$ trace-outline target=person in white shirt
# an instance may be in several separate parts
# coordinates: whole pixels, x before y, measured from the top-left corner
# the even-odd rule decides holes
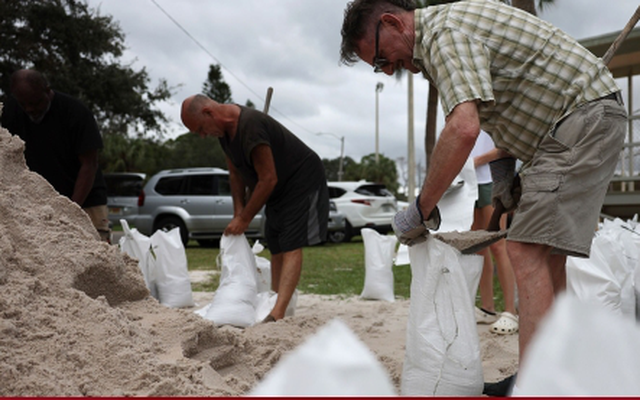
[[[519,327],[515,301],[515,277],[506,250],[505,240],[503,239],[478,252],[484,259],[483,271],[481,277],[479,287],[481,308],[476,307],[476,321],[481,324],[491,324],[490,331],[499,334],[512,334],[517,332]],[[480,130],[480,134],[470,155],[474,161],[478,183],[478,199],[475,205],[472,230],[481,230],[487,228],[494,209],[492,202],[492,181],[489,163],[497,158],[498,154],[491,138],[486,132]],[[498,279],[502,288],[504,301],[504,310],[500,315],[496,312],[493,287],[494,266],[493,259],[496,263]],[[506,229],[506,221],[507,217],[505,213],[500,220],[501,229]]]

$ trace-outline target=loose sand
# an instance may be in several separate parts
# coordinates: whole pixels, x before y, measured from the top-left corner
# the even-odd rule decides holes
[[[213,293],[194,293],[196,308],[176,310],[165,307],[149,296],[136,261],[120,253],[117,247],[99,241],[88,218],[78,206],[56,193],[46,181],[26,168],[21,140],[0,129],[0,263],[0,396],[210,396],[247,394],[280,359],[333,318],[340,317],[376,355],[399,390],[409,301],[401,299],[392,303],[331,296],[299,295],[296,315],[275,323],[257,325],[250,328],[217,327],[192,312],[212,300]],[[485,381],[495,381],[517,370],[517,336],[499,336],[489,333],[487,326],[479,326]]]

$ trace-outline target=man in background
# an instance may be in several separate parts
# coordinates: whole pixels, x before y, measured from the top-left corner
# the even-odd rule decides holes
[[[274,119],[259,111],[234,104],[221,104],[203,95],[194,95],[183,101],[181,115],[183,123],[190,131],[203,137],[210,136],[217,137],[226,155],[234,207],[234,217],[225,230],[224,235],[242,235],[254,217],[266,204],[266,242],[271,255],[271,276],[272,288],[278,295],[274,307],[263,322],[272,322],[283,318],[301,275],[303,247],[321,243],[326,240],[329,209],[328,189],[322,159],[299,139]],[[247,199],[246,192],[247,187],[250,194]]]
[[[5,105],[2,117],[2,126],[25,142],[25,159],[29,169],[41,175],[60,193],[80,205],[90,218],[102,240],[110,242],[111,233],[109,228],[106,185],[98,165],[98,152],[103,146],[102,138],[93,114],[78,100],[68,95],[51,89],[45,76],[36,70],[23,69],[12,73],[10,84],[10,96]]]

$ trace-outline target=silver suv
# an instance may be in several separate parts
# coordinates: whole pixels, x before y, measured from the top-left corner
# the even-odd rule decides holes
[[[149,235],[159,229],[171,229],[179,226],[182,240],[185,246],[190,239],[195,239],[201,246],[212,246],[222,235],[224,230],[233,218],[233,208],[228,171],[217,168],[190,168],[161,171],[150,178],[140,194],[138,201],[138,214],[135,220],[135,226],[142,234]],[[264,237],[264,225],[266,220],[263,208],[254,218],[245,233],[247,237],[259,238]]]
[[[147,174],[141,173],[132,173],[105,173],[104,177],[107,187],[107,194],[108,218],[111,225],[119,225],[121,219],[125,219],[131,224],[135,224],[134,220],[138,212],[138,200],[140,192]]]

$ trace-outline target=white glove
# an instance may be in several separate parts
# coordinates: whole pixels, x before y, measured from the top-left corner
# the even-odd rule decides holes
[[[435,207],[429,216],[429,218],[425,221],[419,208],[419,195],[415,202],[412,203],[404,210],[397,212],[392,221],[392,227],[400,243],[411,246],[425,241],[429,233],[429,229],[436,230],[440,227],[441,219],[438,207]]]

